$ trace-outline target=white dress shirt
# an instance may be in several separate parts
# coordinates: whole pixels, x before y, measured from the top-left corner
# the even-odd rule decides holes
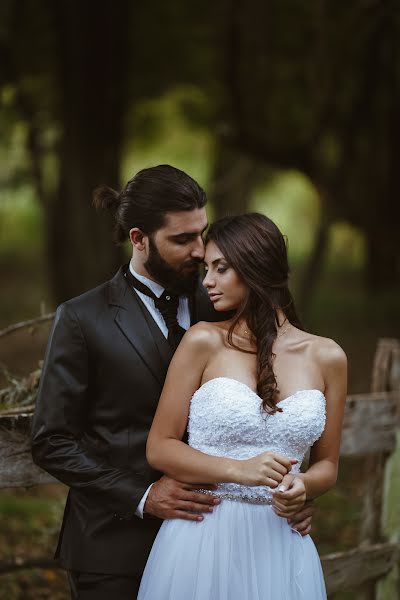
[[[136,289],[135,292],[138,295],[166,338],[168,337],[168,329],[160,311],[155,306],[154,299]],[[180,296],[177,314],[177,319],[180,326],[186,330],[190,327],[190,319],[189,302],[188,297]],[[156,282],[144,276],[137,273],[133,268],[131,262],[128,267],[133,276],[144,284],[153,292],[155,296],[160,297],[164,291],[166,289]],[[143,518],[143,512],[145,503],[150,490],[153,484],[151,484],[146,491],[138,505],[135,512],[136,516]]]

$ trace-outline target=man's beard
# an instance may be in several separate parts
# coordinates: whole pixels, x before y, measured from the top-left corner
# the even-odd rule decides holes
[[[143,264],[148,273],[161,285],[174,294],[179,295],[189,295],[193,294],[197,286],[199,278],[199,267],[202,263],[202,259],[192,259],[187,261],[178,269],[171,266],[160,254],[154,241],[149,236],[149,255],[147,261]],[[184,268],[191,268],[194,270],[185,273]]]

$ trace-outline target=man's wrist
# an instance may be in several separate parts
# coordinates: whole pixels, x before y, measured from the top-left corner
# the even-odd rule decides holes
[[[143,496],[142,497],[136,509],[135,514],[137,516],[142,519],[143,519],[144,515],[146,511],[146,504],[149,493],[153,484],[151,484],[147,489]]]

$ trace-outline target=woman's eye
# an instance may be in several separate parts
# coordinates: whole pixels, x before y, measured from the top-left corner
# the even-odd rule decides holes
[[[227,267],[218,267],[217,272],[220,273],[224,273],[227,269]]]

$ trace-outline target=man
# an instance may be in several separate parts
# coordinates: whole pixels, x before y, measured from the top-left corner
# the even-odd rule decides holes
[[[146,461],[145,449],[147,436],[173,352],[187,327],[200,320],[213,320],[217,318],[199,281],[198,270],[204,255],[202,235],[207,226],[205,193],[190,176],[166,164],[140,171],[119,194],[106,187],[97,191],[96,202],[98,207],[115,209],[117,242],[129,239],[132,245],[131,263],[120,269],[113,279],[90,291],[61,305],[58,309],[47,349],[32,432],[32,453],[36,463],[70,487],[56,556],[68,571],[72,598],[76,600],[134,600],[149,551],[162,519],[169,518],[195,519],[197,514],[210,512],[219,499],[196,490],[204,485],[190,487],[151,470]],[[300,529],[310,525],[300,514]]]

